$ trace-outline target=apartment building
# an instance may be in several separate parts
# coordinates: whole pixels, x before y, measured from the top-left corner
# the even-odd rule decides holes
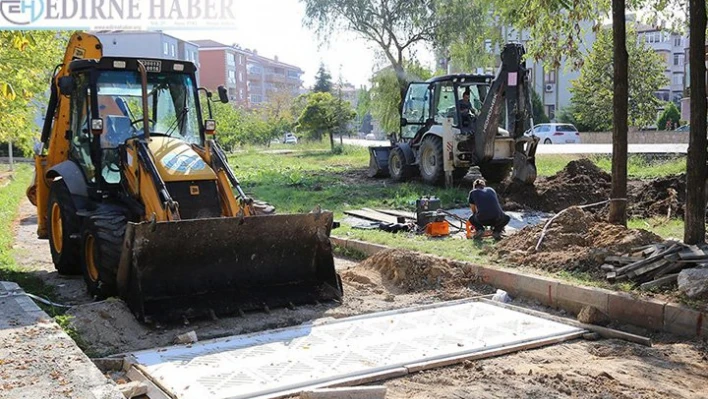
[[[665,72],[668,83],[657,91],[656,95],[660,100],[673,102],[678,106],[680,104],[684,89],[684,69],[687,38],[683,34],[671,32],[657,27],[652,27],[644,25],[637,25],[638,40],[642,40],[658,54],[661,56],[664,62]]]
[[[199,46],[193,42],[185,41],[159,31],[97,31],[91,33],[99,38],[103,46],[103,54],[107,56],[141,57],[152,58],[173,59],[186,61],[190,61],[199,66]],[[199,72],[197,72],[197,81],[199,81]]]
[[[249,98],[249,105],[254,106],[269,101],[269,99],[274,93],[281,92],[285,92],[295,96],[301,94],[302,87],[303,83],[302,78],[304,71],[300,68],[296,66],[282,62],[276,56],[272,59],[258,55],[257,50],[249,51],[247,59],[247,65],[248,69],[247,78]]]
[[[234,103],[241,106],[248,106],[247,63],[247,57],[249,52],[235,45],[228,45],[212,40],[196,40],[194,41],[199,47],[202,77],[201,85],[212,91],[216,91],[219,86],[223,85],[227,90],[230,100]]]

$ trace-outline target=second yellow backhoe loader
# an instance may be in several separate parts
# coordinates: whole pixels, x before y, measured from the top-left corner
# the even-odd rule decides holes
[[[75,33],[70,39],[64,59],[52,78],[51,93],[41,138],[42,147],[35,156],[36,177],[27,194],[38,211],[38,237],[48,239],[55,268],[62,274],[83,274],[90,294],[102,298],[120,294],[139,320],[170,320],[207,314],[219,314],[326,300],[340,300],[342,295],[341,281],[335,271],[329,238],[334,216],[329,212],[288,215],[263,215],[252,199],[245,194],[215,140],[215,121],[211,119],[211,93],[207,92],[208,118],[202,112],[197,86],[194,63],[173,60],[103,57],[101,41],[89,34]],[[218,96],[223,103],[229,101],[222,87]]]

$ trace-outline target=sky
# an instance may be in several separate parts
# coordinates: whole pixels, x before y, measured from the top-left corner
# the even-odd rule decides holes
[[[339,32],[329,38],[329,45],[321,43],[314,31],[303,26],[302,22],[306,7],[298,0],[234,0],[236,22],[232,30],[178,30],[165,32],[181,39],[190,40],[211,39],[229,45],[236,43],[245,48],[256,49],[258,54],[271,58],[277,55],[280,61],[298,66],[305,71],[304,84],[307,88],[312,85],[320,62],[324,62],[331,74],[333,81],[337,81],[341,71],[342,78],[356,86],[369,85],[369,79],[373,71],[389,64],[377,57],[375,47],[350,32]],[[432,60],[421,60],[428,63]]]

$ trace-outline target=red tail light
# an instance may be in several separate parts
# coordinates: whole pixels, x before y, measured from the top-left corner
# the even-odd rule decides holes
[[[557,131],[553,133],[553,136],[561,136],[565,134],[563,132],[559,132]]]

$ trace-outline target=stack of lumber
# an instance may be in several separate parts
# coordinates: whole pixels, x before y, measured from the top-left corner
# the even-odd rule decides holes
[[[621,256],[610,256],[605,259],[605,263],[600,268],[607,272],[607,279],[612,282],[629,281],[639,284],[641,289],[646,290],[663,287],[675,283],[681,270],[698,266],[708,262],[708,247],[689,245],[674,241],[665,242],[634,248],[628,253]]]

